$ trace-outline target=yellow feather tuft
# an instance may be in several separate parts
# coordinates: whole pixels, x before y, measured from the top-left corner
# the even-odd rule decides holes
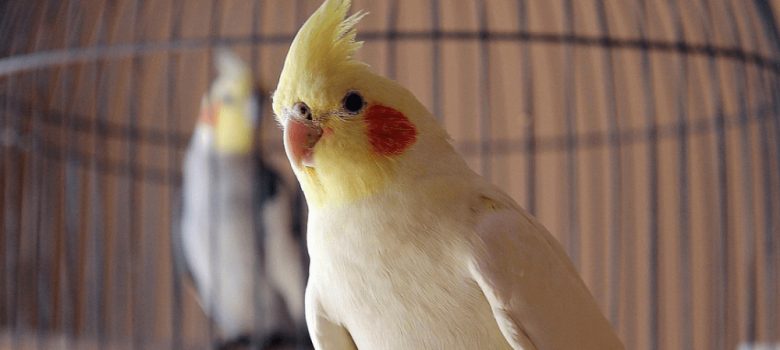
[[[354,61],[353,56],[363,43],[355,40],[356,34],[355,25],[368,13],[361,11],[346,17],[351,4],[351,0],[326,0],[317,10],[303,25],[294,38],[284,64],[277,89],[274,95],[274,109],[278,115],[283,106],[290,105],[294,96],[308,101],[309,105],[317,106],[319,102],[328,101],[327,96],[322,95],[328,91],[333,91],[332,86],[333,80],[339,80],[336,76],[342,76],[358,67],[365,67],[365,63]],[[323,89],[329,85],[331,89]]]

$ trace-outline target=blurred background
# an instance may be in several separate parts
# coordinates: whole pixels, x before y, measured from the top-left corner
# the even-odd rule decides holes
[[[628,349],[733,349],[780,342],[780,43],[777,23],[780,1],[740,0],[575,0],[527,1],[499,0],[355,0],[352,8],[371,12],[357,27],[365,46],[357,55],[381,73],[404,83],[442,121],[469,164],[537,216],[563,244]],[[170,251],[172,220],[181,180],[182,158],[198,114],[201,96],[215,75],[211,57],[216,48],[229,47],[250,63],[261,90],[273,91],[293,34],[321,1],[167,0],[34,0],[0,2],[0,343],[0,348],[210,348],[214,331],[196,302],[191,284],[174,273]],[[269,105],[264,103],[257,151],[296,188]]]

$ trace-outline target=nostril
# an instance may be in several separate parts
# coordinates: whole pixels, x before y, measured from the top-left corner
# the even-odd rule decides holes
[[[303,118],[310,121],[312,120],[312,114],[310,110],[306,104],[302,102],[297,102],[293,107],[294,110],[298,117]]]

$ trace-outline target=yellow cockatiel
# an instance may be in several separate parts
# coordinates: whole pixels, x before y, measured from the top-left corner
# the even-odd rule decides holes
[[[623,347],[558,242],[539,223],[502,192],[469,169],[450,144],[449,137],[432,116],[410,92],[393,81],[373,73],[367,65],[352,58],[360,43],[355,41],[354,25],[364,16],[360,12],[345,19],[350,4],[349,0],[328,0],[305,22],[290,47],[273,101],[274,110],[284,130],[285,150],[309,203],[308,246],[311,259],[310,276],[306,292],[306,318],[316,349],[619,349]]]

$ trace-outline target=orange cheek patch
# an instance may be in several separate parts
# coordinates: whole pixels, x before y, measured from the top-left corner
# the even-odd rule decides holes
[[[413,124],[400,112],[391,108],[379,105],[373,105],[366,111],[365,118],[367,125],[368,138],[375,153],[382,155],[399,155],[416,141],[417,131]]]
[[[202,108],[200,112],[199,119],[201,122],[211,126],[215,126],[216,122],[216,115],[219,109],[219,103],[214,103],[216,104],[206,106]]]

